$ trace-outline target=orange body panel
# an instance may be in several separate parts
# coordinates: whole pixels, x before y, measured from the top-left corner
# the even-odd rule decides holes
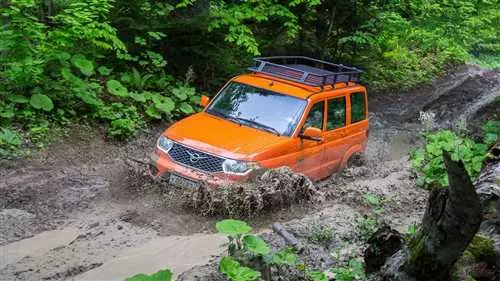
[[[317,180],[327,177],[344,165],[352,154],[363,152],[366,146],[368,135],[368,111],[366,90],[362,85],[351,83],[339,83],[334,86],[327,86],[322,89],[318,87],[309,86],[262,74],[244,74],[230,80],[279,93],[292,96],[308,101],[307,105],[294,132],[291,136],[280,136],[261,130],[237,124],[220,117],[204,112],[197,113],[174,124],[162,134],[169,139],[192,149],[223,158],[248,161],[265,168],[275,168],[283,166],[287,166],[296,172],[302,173],[308,176],[313,180]],[[219,172],[210,174],[198,171],[177,163],[167,154],[157,148],[152,157],[152,164],[156,167],[153,177],[160,177],[164,172],[174,173],[196,181],[203,180],[216,185],[226,182],[242,181],[247,179],[248,175],[235,175]],[[317,102],[325,103],[322,137],[321,141],[311,140],[300,137],[300,132],[311,108]],[[326,131],[328,100],[336,97],[345,97],[345,127]],[[363,93],[365,100],[364,120],[351,124],[351,93]]]

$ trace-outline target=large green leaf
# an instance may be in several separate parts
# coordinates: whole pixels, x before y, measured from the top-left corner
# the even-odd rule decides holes
[[[243,239],[244,248],[251,252],[256,254],[265,255],[269,253],[270,249],[266,242],[261,238],[257,236],[253,235],[246,235]]]
[[[133,99],[138,102],[144,103],[147,100],[145,95],[144,94],[140,94],[133,92],[129,92],[129,96]]]
[[[100,66],[97,70],[102,76],[107,76],[111,74],[112,70],[104,66]]]
[[[12,94],[8,96],[8,100],[14,103],[19,104],[24,104],[29,102],[29,101],[26,97],[21,95]]]
[[[76,76],[72,74],[70,69],[68,67],[64,67],[63,69],[62,67],[61,73],[62,77],[72,85],[72,87],[82,89],[87,87],[87,85],[85,81]]]
[[[31,106],[37,109],[41,109],[45,111],[50,111],[52,110],[54,106],[52,100],[47,96],[43,94],[35,94],[31,96],[30,104]]]
[[[252,229],[246,222],[238,220],[230,219],[226,219],[228,220],[223,220],[216,223],[216,228],[218,232],[229,235],[230,236],[236,236],[249,233]]]
[[[176,88],[172,89],[172,92],[178,99],[183,100],[187,99],[188,96],[187,95],[184,90],[184,87],[179,87],[181,88]]]
[[[15,115],[14,108],[10,107],[6,107],[8,108],[0,108],[0,117],[7,119],[10,119],[14,117]]]
[[[155,107],[162,112],[169,114],[171,113],[171,112],[175,107],[175,103],[169,98],[164,98],[162,102],[161,103],[157,103],[156,102]]]
[[[275,253],[272,257],[272,263],[279,265],[285,265],[283,264],[289,265],[293,265],[295,264],[297,260],[297,256],[296,255],[291,248],[285,248]]]
[[[89,105],[95,106],[97,107],[103,105],[103,102],[92,92],[79,92],[75,95],[78,97],[85,103]]]
[[[260,272],[254,270],[250,268],[242,266],[236,261],[229,257],[223,257],[219,265],[219,270],[229,278],[229,280],[236,281],[251,281],[258,280],[261,276]]]
[[[68,53],[63,51],[58,51],[60,52],[54,52],[53,51],[52,56],[55,58],[62,61],[66,61],[70,59],[71,57],[72,56]]]
[[[94,67],[92,61],[89,60],[85,58],[85,56],[77,54],[72,57],[71,61],[75,67],[77,67],[82,73],[83,74],[87,76],[91,76],[94,72]]]
[[[151,275],[142,274],[138,274],[132,277],[126,278],[125,281],[171,281],[172,279],[172,272],[169,270],[161,270],[156,273]]]
[[[182,102],[179,107],[180,111],[186,114],[190,114],[194,112],[194,110],[192,106],[185,102]]]
[[[21,145],[22,143],[20,136],[10,129],[6,128],[0,128],[0,145],[3,144],[16,147]]]
[[[115,80],[110,80],[106,83],[108,91],[112,94],[116,96],[122,97],[126,97],[128,96],[128,92],[127,88],[122,85],[119,81]]]
[[[148,116],[154,119],[161,119],[161,112],[158,111],[155,106],[149,106],[145,112]]]

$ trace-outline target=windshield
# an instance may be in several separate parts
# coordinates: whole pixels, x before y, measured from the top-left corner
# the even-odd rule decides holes
[[[279,135],[290,136],[294,131],[306,105],[306,101],[301,99],[290,96],[277,93],[248,85],[235,82],[230,82],[221,92],[211,104],[206,112],[238,123],[247,126],[270,132]]]

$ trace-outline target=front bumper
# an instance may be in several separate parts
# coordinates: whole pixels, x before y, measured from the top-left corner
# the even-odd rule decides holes
[[[206,173],[174,162],[169,155],[156,148],[154,152],[151,155],[150,170],[150,176],[154,179],[164,179],[168,180],[168,178],[171,173],[176,174],[196,182],[203,182],[213,186],[217,186],[239,182],[244,182],[248,180],[249,176],[247,175],[242,176],[226,174],[222,172],[216,173]]]

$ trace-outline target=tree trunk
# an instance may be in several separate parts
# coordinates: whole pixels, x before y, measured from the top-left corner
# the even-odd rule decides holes
[[[408,247],[399,251],[388,260],[381,273],[386,278],[390,280],[424,280],[428,281],[449,280],[450,269],[461,255],[476,233],[482,220],[480,200],[462,162],[453,162],[447,153],[443,153],[449,181],[449,189],[435,189],[431,191],[426,210],[421,226],[414,238],[410,242]]]

